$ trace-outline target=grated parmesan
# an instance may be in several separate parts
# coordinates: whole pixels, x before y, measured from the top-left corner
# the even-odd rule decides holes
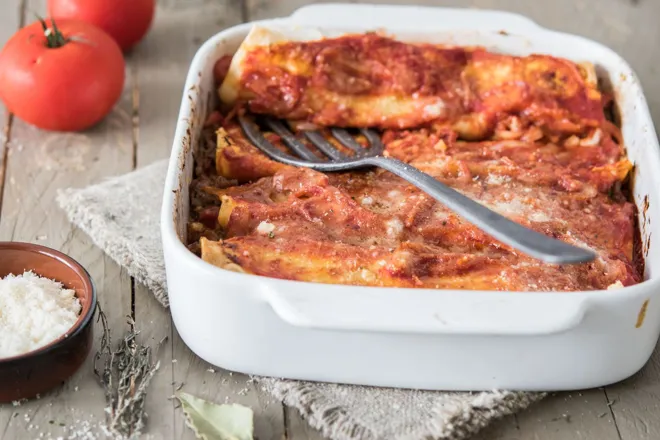
[[[385,223],[387,227],[387,234],[391,237],[397,237],[403,232],[404,226],[402,222],[397,218],[392,218]]]
[[[16,276],[11,274],[0,280],[0,358],[14,356],[29,352],[44,346],[59,338],[70,330],[77,320],[82,308],[73,290],[63,288],[62,284],[56,281],[38,276],[31,271],[27,271],[21,275]]]
[[[613,290],[617,289],[624,288],[624,286],[620,280],[618,280],[614,283],[610,284],[607,288],[607,290]]]
[[[493,174],[489,174],[487,177],[486,182],[487,184],[496,185],[501,185],[505,183],[511,182],[511,178],[508,176],[497,175]]]
[[[268,235],[269,234],[275,230],[275,225],[267,221],[263,221],[261,222],[260,222],[256,229],[256,231],[260,234],[264,235]]]

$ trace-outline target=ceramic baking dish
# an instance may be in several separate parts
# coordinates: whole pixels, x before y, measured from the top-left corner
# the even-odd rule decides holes
[[[657,139],[640,83],[628,64],[610,49],[584,38],[546,30],[524,17],[504,12],[418,7],[322,4],[301,8],[289,17],[258,22],[269,27],[316,27],[330,34],[384,29],[401,39],[471,45],[514,54],[545,53],[580,61],[591,61],[613,86],[623,120],[623,133],[629,157],[634,163],[634,199],[640,211],[639,219],[646,265],[644,283],[618,290],[544,293],[402,289],[318,284],[274,279],[231,272],[207,264],[184,247],[188,205],[188,190],[193,168],[193,153],[204,118],[216,98],[211,67],[221,56],[235,51],[254,23],[235,26],[216,35],[201,47],[194,59],[188,75],[165,187],[161,224],[171,310],[175,326],[185,343],[198,355],[216,366],[245,373],[309,380],[411,388],[457,390],[514,389],[525,390],[556,390],[595,387],[622,380],[639,370],[648,360],[660,335],[660,247],[657,242],[660,214],[660,158]]]

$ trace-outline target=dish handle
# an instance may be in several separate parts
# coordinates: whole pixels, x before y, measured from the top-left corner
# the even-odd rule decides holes
[[[282,290],[266,285],[263,297],[281,319],[293,326],[340,331],[369,331],[407,333],[493,335],[546,335],[568,331],[578,326],[584,319],[588,306],[586,298],[580,292],[532,292],[528,293],[518,292],[433,291],[417,289],[385,289],[300,283],[301,288]]]
[[[532,31],[542,29],[539,25],[532,20],[522,15],[508,12],[483,9],[451,8],[408,5],[379,5],[339,3],[320,3],[301,7],[293,12],[288,19],[306,25],[327,26],[331,24],[349,27],[358,27],[400,29],[410,29],[410,23],[414,23],[414,28],[419,30],[423,28],[437,30],[462,29],[466,28],[486,30],[514,32]]]

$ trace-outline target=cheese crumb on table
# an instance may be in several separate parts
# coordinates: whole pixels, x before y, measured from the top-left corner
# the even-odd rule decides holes
[[[73,290],[64,288],[62,284],[56,281],[38,276],[30,271],[16,276],[11,274],[0,280],[0,358],[11,357],[32,351],[49,344],[68,332],[76,322],[80,314],[82,307]]]

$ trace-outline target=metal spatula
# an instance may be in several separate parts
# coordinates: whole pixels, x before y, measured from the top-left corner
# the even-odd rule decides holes
[[[559,240],[543,235],[514,222],[465,196],[427,174],[407,164],[395,159],[382,156],[384,147],[377,132],[369,129],[359,129],[370,143],[369,148],[362,147],[346,129],[334,128],[330,130],[334,138],[353,152],[350,156],[339,151],[317,131],[303,131],[305,137],[329,159],[322,160],[299,141],[283,122],[269,117],[262,117],[263,124],[281,137],[283,141],[298,158],[283,152],[271,144],[262,134],[257,124],[249,116],[239,116],[239,123],[247,138],[258,148],[274,160],[294,166],[305,167],[324,172],[344,171],[372,166],[380,167],[397,175],[423,191],[465,219],[496,239],[524,253],[548,263],[559,264],[570,264],[587,262],[592,260],[597,256],[593,251],[571,245]]]

